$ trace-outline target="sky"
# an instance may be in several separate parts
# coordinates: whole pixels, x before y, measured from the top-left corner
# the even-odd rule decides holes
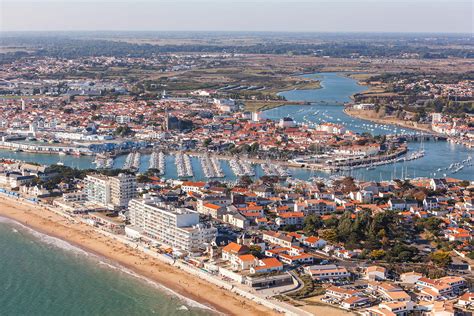
[[[322,32],[418,32],[441,33],[473,33],[473,1],[459,0],[331,0],[173,0],[97,0],[93,1],[75,0],[0,0],[0,31],[96,31],[100,30],[121,31],[249,31]]]

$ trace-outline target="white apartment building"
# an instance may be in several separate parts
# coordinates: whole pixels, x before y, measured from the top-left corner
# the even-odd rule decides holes
[[[131,119],[129,116],[123,115],[118,115],[117,117],[116,115],[116,119],[115,117],[117,123],[121,124],[125,124],[130,123]]]
[[[330,279],[335,280],[343,278],[347,278],[350,277],[350,274],[345,267],[341,267],[331,264],[326,265],[318,265],[308,266],[304,268],[305,272],[310,275],[313,279],[320,280],[326,280]]]
[[[122,208],[127,208],[129,201],[135,197],[137,184],[135,175],[125,174],[122,173],[115,177],[100,175],[101,174],[88,175],[84,181],[85,183],[85,190],[88,200],[90,201],[111,209]]]
[[[199,213],[189,209],[183,208],[177,208],[173,206],[158,202],[146,196],[142,200],[134,199],[129,202],[129,213],[131,225],[126,227],[126,234],[131,237],[136,238],[138,237],[147,238],[180,250],[191,252],[197,252],[200,250],[205,249],[208,244],[214,241],[217,235],[217,229],[209,225],[200,222]]]

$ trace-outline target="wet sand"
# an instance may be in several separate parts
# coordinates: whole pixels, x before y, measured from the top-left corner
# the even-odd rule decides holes
[[[101,234],[88,225],[80,223],[73,223],[61,216],[37,206],[25,204],[8,199],[0,197],[0,216],[9,218],[42,233],[64,240],[84,250],[106,258],[140,275],[156,282],[171,290],[220,312],[231,315],[271,315],[275,313],[262,306],[212,284],[208,283],[177,268],[168,265]]]

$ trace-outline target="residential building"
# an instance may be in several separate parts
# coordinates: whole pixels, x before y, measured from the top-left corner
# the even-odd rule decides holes
[[[349,278],[350,274],[345,267],[341,267],[331,264],[326,265],[314,265],[305,267],[305,272],[309,274],[313,279],[318,280],[333,280],[345,278]]]
[[[137,184],[135,175],[125,174],[122,173],[114,177],[101,175],[99,174],[87,175],[84,181],[85,187],[85,191],[88,200],[110,209],[120,208],[119,209],[127,208],[129,201],[135,197]]]
[[[174,248],[191,252],[196,252],[201,250],[214,241],[217,235],[217,229],[208,224],[200,222],[199,213],[189,209],[183,208],[178,208],[162,203],[158,203],[146,196],[143,200],[134,199],[130,201],[129,209],[131,226],[126,228],[131,234],[138,233],[139,237],[144,237],[163,244],[168,245]]]

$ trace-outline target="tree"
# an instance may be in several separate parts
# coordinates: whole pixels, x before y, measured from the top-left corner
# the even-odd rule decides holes
[[[155,176],[159,174],[160,172],[160,170],[156,168],[150,168],[143,174],[149,177]]]
[[[281,229],[284,231],[293,232],[297,230],[299,228],[295,225],[291,224],[292,225],[286,225]]]
[[[430,217],[428,218],[420,219],[416,221],[416,226],[420,231],[425,230],[426,230],[434,235],[438,235],[440,231],[440,226],[442,222],[442,220],[438,218],[434,217]]]
[[[208,147],[211,143],[212,142],[211,138],[208,138],[203,141],[203,145],[204,147]]]
[[[374,260],[379,260],[383,258],[386,254],[385,250],[381,249],[377,249],[379,250],[373,250],[369,253],[368,257]]]
[[[339,222],[338,218],[334,216],[329,217],[331,218],[326,219],[323,221],[325,226],[325,227],[330,228],[336,228],[338,226],[338,222]]]
[[[249,176],[241,176],[239,179],[239,186],[246,187],[250,186],[253,182],[252,178]]]
[[[117,127],[115,131],[114,130],[114,135],[117,135],[123,137],[131,135],[135,134],[134,133],[131,128],[127,125],[123,125],[125,126],[121,126]]]
[[[305,233],[310,234],[315,234],[319,228],[320,229],[323,225],[323,223],[320,217],[314,214],[313,214],[306,216],[306,218],[304,220],[304,229]]]
[[[141,174],[137,176],[137,182],[142,183],[148,183],[153,181],[148,177],[148,176],[144,174]]]
[[[430,254],[430,259],[434,264],[439,266],[440,267],[445,268],[451,263],[452,259],[449,252],[448,251],[444,251],[440,250]]]
[[[335,229],[327,229],[320,231],[320,237],[323,239],[333,243],[337,242],[337,233]]]
[[[249,250],[250,254],[251,254],[258,258],[262,258],[261,250],[262,252],[262,250],[260,246],[256,245],[251,245],[249,248]]]
[[[258,151],[259,149],[259,144],[258,142],[254,142],[250,147],[250,152],[254,152],[253,153]]]

